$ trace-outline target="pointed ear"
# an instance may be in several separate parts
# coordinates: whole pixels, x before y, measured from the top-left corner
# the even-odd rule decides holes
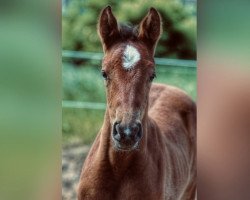
[[[113,14],[110,6],[108,6],[102,10],[100,14],[98,25],[98,33],[102,43],[104,51],[105,51],[112,46],[112,45],[119,37],[119,33],[117,21]]]
[[[161,19],[160,15],[156,9],[151,7],[148,13],[141,22],[139,26],[139,34],[138,38],[145,42],[148,46],[154,50],[155,47],[160,37],[162,30]]]

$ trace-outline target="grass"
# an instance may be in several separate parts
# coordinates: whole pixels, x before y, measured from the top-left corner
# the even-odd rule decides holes
[[[106,102],[105,97],[105,90],[100,72],[100,68],[91,66],[75,67],[68,63],[63,63],[63,100],[81,101],[96,102]],[[63,143],[69,142],[73,140],[77,140],[82,142],[86,144],[90,144],[93,140],[101,127],[103,120],[105,110],[83,109],[67,108],[63,108],[63,121],[62,125]],[[196,99],[196,68],[192,68],[176,67],[173,66],[169,67],[157,66],[156,71],[157,73],[157,77],[154,82],[170,84],[178,87],[184,90],[194,99]]]

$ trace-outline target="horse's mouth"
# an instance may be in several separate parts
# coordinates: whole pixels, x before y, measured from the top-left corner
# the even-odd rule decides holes
[[[119,142],[116,141],[112,138],[115,150],[122,151],[129,151],[138,150],[139,148],[139,141],[134,142],[136,143],[123,144]]]

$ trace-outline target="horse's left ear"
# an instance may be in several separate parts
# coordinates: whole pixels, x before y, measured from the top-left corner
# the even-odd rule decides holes
[[[117,20],[113,14],[110,6],[108,6],[102,10],[100,14],[98,25],[98,33],[102,42],[103,47],[104,51],[105,51],[111,47],[119,37],[119,33]]]
[[[148,13],[141,22],[139,26],[139,35],[138,37],[148,45],[154,52],[154,49],[159,39],[162,32],[161,17],[157,10],[156,9],[151,7]]]

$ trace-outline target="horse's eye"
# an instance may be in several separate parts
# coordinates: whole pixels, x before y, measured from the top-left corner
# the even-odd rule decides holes
[[[107,74],[103,69],[102,72],[101,72],[104,79],[107,79],[108,78]]]
[[[156,79],[156,76],[155,71],[150,77],[150,79],[151,83],[154,79],[155,77]]]

